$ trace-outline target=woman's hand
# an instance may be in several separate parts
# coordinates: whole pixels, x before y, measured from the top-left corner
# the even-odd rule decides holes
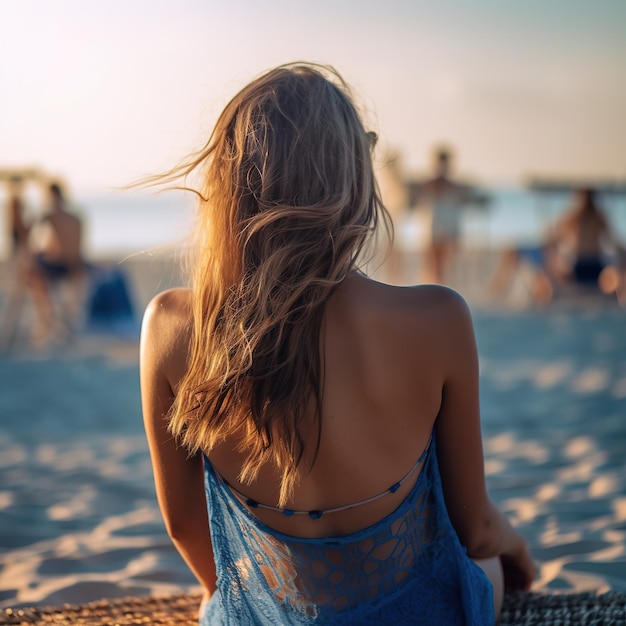
[[[506,590],[519,590],[528,591],[536,574],[536,568],[529,551],[526,541],[520,534],[515,531],[515,544],[513,549],[500,555]]]

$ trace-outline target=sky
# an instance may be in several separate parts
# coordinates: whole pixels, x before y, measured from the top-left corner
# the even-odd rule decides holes
[[[626,2],[622,0],[431,0],[265,0],[108,0],[104,3],[81,0],[0,0],[0,167],[33,165],[65,178],[74,190],[96,190],[125,185],[140,177],[167,169],[205,142],[221,109],[242,86],[266,69],[287,61],[304,60],[330,64],[337,68],[357,93],[369,127],[379,132],[383,149],[399,153],[401,166],[409,176],[427,172],[433,147],[442,143],[454,148],[458,172],[481,183],[518,183],[530,175],[626,179]]]

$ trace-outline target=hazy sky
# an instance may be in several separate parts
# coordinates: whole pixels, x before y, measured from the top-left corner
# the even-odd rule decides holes
[[[416,0],[267,0],[109,0],[102,2],[83,0],[0,0],[0,167],[33,164],[66,177],[72,188],[85,190],[126,184],[141,175],[163,170],[205,142],[217,114],[238,89],[263,70],[285,61],[308,60],[335,65],[361,97],[371,123],[388,145],[400,151],[407,171],[425,171],[433,143],[444,142],[456,148],[459,170],[481,182],[518,181],[528,173],[617,177],[626,178],[626,0],[434,0],[427,2]]]

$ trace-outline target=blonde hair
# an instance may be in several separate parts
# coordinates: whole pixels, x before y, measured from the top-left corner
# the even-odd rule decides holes
[[[389,232],[392,224],[378,194],[372,167],[372,134],[365,131],[344,81],[333,68],[301,63],[281,66],[262,75],[240,91],[224,109],[205,148],[168,174],[171,179],[202,169],[192,288],[193,327],[187,373],[179,385],[169,418],[169,430],[193,453],[210,450],[222,439],[235,434],[246,457],[239,477],[242,482],[253,482],[261,466],[272,461],[282,474],[279,503],[283,507],[293,492],[304,451],[303,418],[313,410],[317,429],[313,460],[319,446],[323,384],[323,357],[320,352],[320,335],[326,303],[335,289],[356,266],[381,217]]]

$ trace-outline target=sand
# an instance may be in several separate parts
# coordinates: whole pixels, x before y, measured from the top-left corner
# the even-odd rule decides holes
[[[0,609],[83,604],[105,599],[161,597],[198,592],[198,587],[165,534],[155,499],[141,419],[138,386],[138,326],[120,332],[80,333],[71,343],[39,349],[28,346],[26,328],[31,313],[25,309],[14,348],[0,359]],[[557,302],[547,309],[530,308],[524,297],[496,308],[488,301],[479,279],[468,280],[481,361],[481,388],[486,469],[491,494],[527,537],[540,570],[532,590],[541,594],[626,592],[626,312],[607,299],[581,299]],[[153,293],[182,281],[167,255],[135,257],[122,264],[138,316]],[[465,273],[480,275],[481,264],[465,266]]]

